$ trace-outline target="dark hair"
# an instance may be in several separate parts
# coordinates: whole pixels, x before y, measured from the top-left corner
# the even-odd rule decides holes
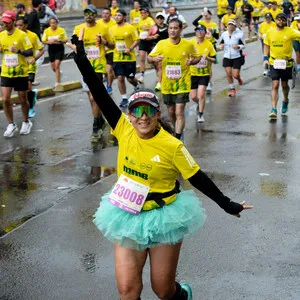
[[[119,9],[119,11],[118,9],[116,13],[119,13],[126,17],[127,15],[126,11],[122,9]]]
[[[177,18],[173,18],[175,19],[171,19],[168,24],[169,26],[170,24],[171,23],[178,23],[180,29],[182,29],[183,25],[182,21]]]
[[[51,20],[55,20],[56,24],[58,24],[58,20],[54,17],[50,17],[48,21],[48,23],[49,25]]]
[[[42,1],[40,0],[32,0],[32,5],[35,9],[36,8],[41,4],[42,4]]]
[[[106,10],[108,10],[110,13],[111,11],[109,7],[105,7],[104,6],[103,11]]]
[[[27,15],[23,16],[19,16],[16,18],[16,22],[20,20],[21,20],[25,23],[23,24],[28,24],[28,19]]]

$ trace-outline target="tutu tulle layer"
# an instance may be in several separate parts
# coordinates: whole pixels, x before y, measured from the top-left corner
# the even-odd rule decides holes
[[[94,216],[94,223],[107,239],[124,247],[139,250],[143,250],[147,248],[151,248],[163,244],[175,244],[182,241],[186,237],[198,231],[204,224],[206,217],[205,210],[201,207],[201,202],[192,189],[180,192],[174,202],[161,208],[148,211],[143,211],[138,215],[131,214],[111,204],[108,200],[110,192],[106,194],[101,198],[100,205]]]

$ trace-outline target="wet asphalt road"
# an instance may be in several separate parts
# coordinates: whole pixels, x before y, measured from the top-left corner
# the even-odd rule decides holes
[[[240,219],[227,215],[212,201],[201,195],[208,217],[205,227],[192,238],[185,240],[178,268],[178,279],[188,281],[193,288],[195,300],[226,299],[266,299],[276,300],[300,298],[299,186],[300,106],[300,78],[290,96],[290,109],[287,117],[279,116],[277,122],[269,122],[267,116],[270,110],[269,92],[271,80],[261,76],[261,64],[258,60],[260,43],[252,43],[247,46],[246,64],[243,70],[244,85],[239,88],[235,99],[229,99],[224,91],[227,87],[221,65],[214,65],[214,88],[206,106],[205,115],[206,122],[201,126],[195,122],[195,104],[190,103],[186,110],[187,121],[185,133],[185,144],[203,170],[209,174],[224,193],[236,201],[246,200],[255,209],[243,213]],[[115,180],[115,175],[107,177],[116,167],[116,148],[107,128],[104,141],[92,146],[89,140],[92,123],[90,107],[86,95],[80,90],[39,101],[32,133],[25,137],[17,136],[8,140],[0,136],[0,226],[2,233],[0,240],[0,299],[119,299],[115,286],[112,245],[104,239],[92,223],[92,216],[98,205],[98,198],[108,190]],[[149,265],[145,266],[143,299],[156,299],[150,290],[149,275]],[[73,63],[66,63],[63,68],[66,80],[80,77]],[[146,73],[147,87],[153,87],[155,83],[154,71]],[[6,126],[5,115],[0,111],[0,133]],[[18,124],[21,120],[20,109],[16,107],[14,111]],[[114,83],[114,100],[119,103],[120,96]],[[45,67],[39,76],[45,78],[48,71]],[[12,229],[30,217],[23,225]]]

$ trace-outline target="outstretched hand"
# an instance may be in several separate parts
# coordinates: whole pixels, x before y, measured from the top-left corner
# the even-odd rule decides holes
[[[240,204],[242,207],[243,208],[242,211],[247,209],[251,209],[254,207],[251,205],[246,205],[246,202],[244,201],[243,200]],[[241,217],[240,214],[240,213],[236,214],[232,214],[237,217]]]
[[[70,48],[76,53],[77,53],[77,47],[78,41],[82,41],[84,37],[84,31],[85,29],[86,28],[82,27],[79,33],[79,35],[78,37],[75,33],[71,38],[71,43],[67,42],[66,45]]]

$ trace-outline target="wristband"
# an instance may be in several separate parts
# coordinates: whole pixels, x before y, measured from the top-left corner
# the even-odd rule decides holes
[[[268,56],[264,56],[264,59],[262,60],[267,61],[269,60],[269,57]]]

